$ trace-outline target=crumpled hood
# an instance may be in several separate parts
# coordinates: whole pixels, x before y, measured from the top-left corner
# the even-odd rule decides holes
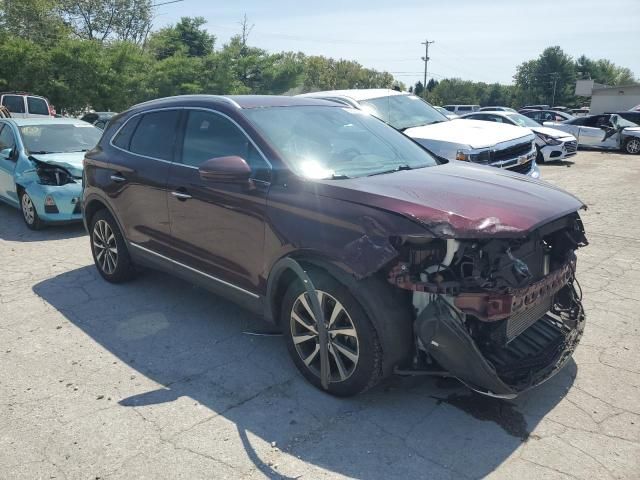
[[[549,136],[553,138],[563,138],[567,137],[572,136],[571,134],[555,128],[544,127],[542,126],[540,127],[531,127],[531,130],[535,133],[540,133]]]
[[[448,142],[463,145],[468,145],[472,148],[487,148],[499,143],[529,136],[531,135],[530,130],[522,127],[478,120],[456,119],[448,122],[444,122],[431,125],[410,128],[404,131],[406,135],[417,140],[432,140],[442,142]]]
[[[341,180],[314,182],[314,193],[325,196],[381,209],[407,217],[423,225],[435,235],[446,238],[519,237],[544,224],[585,207],[581,201],[572,195],[545,182],[494,168],[459,162],[451,162],[443,165],[368,177]]]
[[[61,167],[67,170],[75,177],[82,177],[83,167],[83,161],[85,154],[84,152],[73,152],[69,153],[38,154],[30,155],[30,157],[42,162],[45,163]]]

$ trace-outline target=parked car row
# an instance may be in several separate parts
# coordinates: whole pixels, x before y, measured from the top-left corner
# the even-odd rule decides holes
[[[98,272],[106,281],[117,283],[133,279],[142,266],[164,270],[218,293],[263,316],[283,332],[289,353],[303,376],[316,387],[338,396],[359,394],[391,374],[453,376],[475,391],[494,397],[512,398],[552,377],[567,363],[580,340],[586,320],[576,279],[576,250],[587,243],[579,212],[586,206],[574,196],[538,180],[537,143],[547,132],[520,126],[524,120],[507,111],[489,113],[514,122],[449,119],[418,97],[388,90],[354,90],[315,93],[297,97],[259,96],[183,96],[144,102],[110,118],[103,132],[85,121],[57,119],[0,119],[0,198],[19,208],[28,227],[39,228],[46,220],[82,218],[89,233],[89,246]]]

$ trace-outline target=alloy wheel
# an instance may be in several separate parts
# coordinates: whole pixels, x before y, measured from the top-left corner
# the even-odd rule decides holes
[[[95,254],[96,262],[103,272],[108,275],[112,275],[116,269],[118,260],[118,251],[116,242],[116,238],[109,224],[104,220],[98,220],[93,227],[92,240]]]
[[[628,153],[632,154],[636,154],[640,153],[640,139],[634,139],[636,138],[629,140],[627,143],[626,149]]]
[[[328,332],[328,338],[329,376],[330,382],[341,382],[347,380],[356,369],[359,357],[359,342],[356,328],[349,314],[343,305],[334,297],[323,291],[317,290],[318,301],[323,313],[323,320]],[[313,374],[320,377],[320,345],[316,319],[312,312],[311,306],[306,292],[299,295],[294,302],[290,316],[290,325],[293,343],[296,351],[302,361]]]
[[[35,221],[35,209],[32,201],[28,194],[23,193],[21,200],[21,205],[24,218],[28,225],[33,225]]]

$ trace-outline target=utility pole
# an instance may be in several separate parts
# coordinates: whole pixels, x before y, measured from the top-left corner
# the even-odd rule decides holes
[[[429,45],[435,43],[435,41],[424,40],[426,41],[421,43],[421,44],[425,45],[425,56],[421,58],[424,62],[424,73],[423,96],[426,100],[427,94],[427,82],[428,64],[429,58],[428,53],[429,49]]]
[[[554,107],[555,106],[555,102],[556,88],[559,74],[557,73],[559,72],[554,72],[553,74],[552,72],[553,80],[552,79],[553,87],[553,91],[552,98],[551,107]]]

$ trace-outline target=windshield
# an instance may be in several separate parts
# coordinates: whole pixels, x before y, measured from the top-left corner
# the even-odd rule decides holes
[[[524,127],[541,127],[540,123],[539,123],[532,119],[523,115],[516,113],[510,113],[505,116],[514,121],[518,125]]]
[[[415,95],[394,95],[359,102],[367,110],[374,115],[397,129],[402,130],[413,127],[448,121],[449,119],[430,105]]]
[[[20,127],[20,132],[26,149],[29,154],[66,153],[87,151],[95,146],[101,138],[102,131],[89,124],[54,124],[26,125]]]
[[[306,178],[323,179],[334,179],[358,177],[401,170],[433,166],[438,163],[431,155],[405,136],[364,112],[352,108],[309,106],[299,107],[278,107],[249,109],[245,110],[245,114],[266,138],[285,161],[296,173]]]

